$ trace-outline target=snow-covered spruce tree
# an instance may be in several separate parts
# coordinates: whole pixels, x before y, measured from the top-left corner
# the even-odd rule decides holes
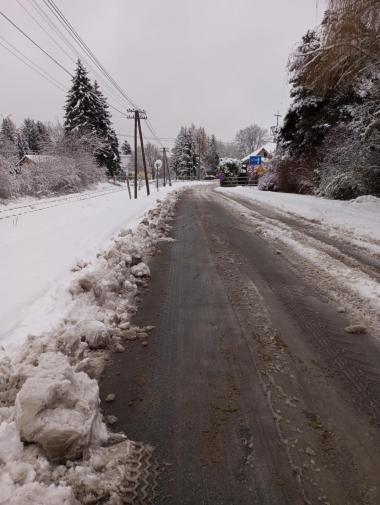
[[[27,147],[28,153],[32,154],[37,154],[41,152],[43,148],[44,139],[41,135],[41,133],[35,121],[29,118],[25,119],[21,128],[21,134],[23,141]]]
[[[88,73],[80,60],[78,60],[76,70],[72,82],[72,86],[68,94],[65,109],[65,118],[64,127],[66,132],[76,132],[80,135],[87,136],[95,136],[99,139],[100,144],[95,151],[94,155],[99,164],[106,167],[107,171],[110,176],[117,174],[120,169],[120,157],[118,147],[118,140],[116,135],[112,128],[107,103],[105,98],[100,91],[97,85],[93,86],[88,76]]]
[[[18,156],[20,160],[24,155],[28,153],[28,145],[26,141],[23,136],[21,131],[20,130],[17,134],[16,144],[17,146]]]
[[[17,130],[16,126],[9,116],[4,118],[3,118],[0,131],[0,154],[6,158],[16,158],[18,153],[17,144]]]
[[[36,122],[36,127],[38,132],[40,148],[40,152],[48,150],[49,146],[51,143],[51,141],[48,128],[43,122],[39,121]]]
[[[131,146],[130,145],[128,141],[129,140],[124,140],[124,141],[121,147],[121,150],[124,155],[130,155],[132,152]]]
[[[215,175],[217,172],[219,161],[219,157],[216,138],[215,139],[215,135],[210,135],[212,136],[208,138],[206,151],[204,156],[205,160],[206,173],[209,174]]]
[[[106,167],[108,175],[112,177],[120,173],[120,157],[118,137],[112,127],[111,118],[106,98],[101,92],[97,83],[95,80],[94,87],[94,92],[98,100],[97,102],[98,112],[97,117],[96,132],[103,142],[103,145],[96,152],[96,158],[99,164]]]
[[[95,93],[87,72],[81,61],[78,58],[76,70],[72,80],[72,85],[68,93],[65,108],[65,114],[64,127],[67,132],[77,131],[84,134],[93,133],[97,134],[96,127],[98,119],[96,117],[99,110],[98,98]]]
[[[170,162],[172,170],[176,173],[177,177],[188,177],[196,175],[197,162],[194,142],[190,131],[186,127],[182,127],[175,142]]]

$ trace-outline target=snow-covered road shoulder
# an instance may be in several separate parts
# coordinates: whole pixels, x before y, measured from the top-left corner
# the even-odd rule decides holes
[[[270,243],[278,255],[282,256],[288,265],[297,271],[302,267],[303,275],[309,278],[312,289],[318,289],[335,304],[338,311],[348,313],[352,325],[366,328],[375,338],[380,339],[380,257],[379,222],[378,216],[380,199],[372,197],[367,197],[349,202],[334,202],[308,197],[275,193],[264,193],[264,204],[262,200],[262,192],[248,188],[234,188],[216,192],[227,206],[254,227],[254,233]],[[323,219],[316,219],[318,209],[324,210]],[[351,222],[350,218],[353,208],[357,209]]]
[[[145,503],[148,491],[147,481],[152,465],[151,448],[127,440],[124,435],[111,434],[101,415],[98,383],[109,351],[123,352],[131,339],[141,338],[143,343],[148,337],[150,328],[131,328],[130,318],[137,310],[135,298],[139,287],[147,284],[150,276],[147,260],[161,240],[166,240],[179,192],[170,192],[163,201],[157,201],[134,229],[124,227],[91,264],[81,263],[71,275],[69,291],[71,301],[64,318],[52,329],[36,336],[30,336],[19,348],[13,348],[11,353],[1,352],[0,361],[0,504],[15,505],[48,505],[90,503],[120,504],[126,496],[135,503]]]
[[[380,199],[373,196],[363,196],[350,201],[327,200],[316,196],[260,191],[255,187],[236,187],[234,188],[216,188],[223,193],[228,193],[252,200],[258,203],[273,207],[278,211],[290,214],[316,223],[320,223],[353,239],[359,240],[369,248],[380,253]]]
[[[140,190],[138,200],[129,199],[126,185],[117,186],[110,184],[103,184],[90,191],[55,198],[22,200],[5,206],[0,206],[0,298],[2,302],[0,306],[0,345],[23,342],[28,334],[38,334],[51,328],[70,306],[71,298],[67,288],[72,280],[72,269],[94,261],[101,250],[109,246],[112,238],[122,229],[127,227],[133,229],[138,223],[144,213],[155,206],[157,198],[164,199],[174,190],[192,184],[179,182],[170,187],[151,188],[151,195],[147,197],[144,189]]]

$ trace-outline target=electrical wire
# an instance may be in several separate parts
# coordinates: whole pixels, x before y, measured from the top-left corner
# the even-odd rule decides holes
[[[134,109],[140,109],[122,89],[100,62],[98,59],[79,35],[78,33],[52,0],[43,0],[44,3],[79,46],[86,53],[101,72],[129,104],[132,105]],[[60,68],[72,78],[72,73],[66,68],[54,57],[44,49],[40,45],[5,14],[0,10],[0,15],[22,34],[26,38]],[[161,142],[149,120],[146,119],[146,125],[156,141],[163,147]],[[110,102],[108,106],[115,110],[124,117],[128,116],[112,104]],[[6,49],[19,59],[21,59],[8,48],[2,44]],[[45,76],[46,81],[50,79]],[[34,70],[39,73],[39,71],[35,69]],[[29,65],[24,61],[25,64]]]
[[[20,6],[27,14],[41,29],[53,42],[70,60],[71,62],[75,63],[75,61],[73,57],[63,48],[61,44],[59,44],[56,40],[43,26],[33,15],[22,3],[20,0],[16,0],[17,2]]]
[[[79,35],[75,29],[59,9],[53,0],[43,0],[44,3],[59,21],[66,30],[76,42],[86,53],[90,58],[93,62],[106,77],[133,108],[139,108],[133,101],[122,89],[100,62],[91,50]]]
[[[0,15],[5,19],[12,25],[25,37],[31,42],[39,49],[51,60],[65,72],[71,77],[71,73],[61,64],[52,56],[46,51],[28,35],[15,23],[6,15],[1,11],[0,10]]]
[[[47,23],[50,28],[61,40],[71,51],[75,58],[80,57],[93,74],[102,82],[102,84],[107,90],[108,95],[122,108],[125,106],[118,97],[108,83],[104,78],[88,61],[83,55],[79,53],[77,49],[55,24],[45,12],[36,0],[29,0],[30,4],[43,19]]]
[[[120,86],[104,67],[88,46],[79,35],[75,29],[64,15],[59,9],[53,0],[43,0],[44,3],[61,23],[74,39],[77,43],[88,55],[91,59],[127,101],[132,105],[134,109],[139,109],[139,108],[126,93],[122,90]],[[163,147],[162,144],[149,120],[147,120],[146,123],[149,130],[158,143]]]
[[[0,40],[0,45],[19,60],[22,62],[32,70],[37,73],[43,78],[58,89],[63,92],[66,93],[66,91],[61,85],[56,83],[54,78],[49,76],[43,69],[39,70],[39,68],[41,68],[36,65],[37,64],[31,63],[36,66],[34,67],[26,61],[22,58],[24,58],[29,61],[31,61],[30,59],[25,56],[20,56],[13,51],[9,48],[2,42]],[[1,39],[4,40],[3,37],[0,36]],[[10,45],[11,44],[5,41],[6,43]],[[16,48],[15,50],[19,52]]]

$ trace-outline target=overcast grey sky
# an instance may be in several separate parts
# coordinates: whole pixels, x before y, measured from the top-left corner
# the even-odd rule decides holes
[[[160,137],[175,137],[180,126],[193,123],[204,126],[208,132],[224,140],[231,140],[238,129],[255,122],[268,128],[274,121],[273,115],[278,109],[283,115],[289,104],[289,90],[287,85],[286,64],[289,53],[307,29],[314,27],[321,18],[325,4],[323,0],[152,0],[55,0],[59,7],[106,68],[133,100],[146,109],[153,125]],[[0,46],[1,67],[0,90],[0,116],[11,115],[18,124],[26,117],[48,121],[62,120],[65,94],[40,77]],[[34,5],[40,6],[53,19],[42,0],[0,0],[0,9],[71,72],[75,66],[72,60],[49,38],[24,9],[28,10],[47,31],[52,32]],[[66,90],[70,84],[70,78],[4,20],[0,17],[0,42],[8,41],[57,79]],[[114,126],[118,132],[131,134],[133,124],[113,112]],[[101,80],[101,88],[107,92]],[[116,99],[109,100],[116,105]]]

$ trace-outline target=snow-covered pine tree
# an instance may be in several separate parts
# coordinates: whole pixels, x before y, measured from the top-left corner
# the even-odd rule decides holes
[[[205,164],[207,173],[216,175],[219,162],[219,157],[217,147],[217,143],[215,135],[211,135],[208,139],[206,152],[205,153]]]
[[[95,81],[93,89],[97,100],[98,113],[97,114],[97,122],[95,126],[97,134],[102,140],[103,144],[96,152],[96,158],[99,164],[106,167],[109,176],[114,176],[120,173],[120,156],[118,139],[116,133],[112,127],[111,118],[107,101],[105,97],[100,90],[97,82]]]
[[[65,118],[64,127],[67,132],[75,131],[82,135],[91,135],[97,138],[100,144],[95,150],[94,155],[99,165],[107,167],[108,175],[113,176],[120,172],[120,157],[118,145],[118,140],[115,132],[112,128],[108,106],[106,99],[100,90],[96,82],[93,86],[88,76],[88,73],[80,60],[78,60],[72,86],[68,94],[65,110]]]
[[[26,141],[23,136],[22,132],[20,130],[17,134],[17,138],[16,141],[18,156],[20,160],[24,155],[28,153],[28,145]]]
[[[21,128],[21,135],[28,152],[31,153],[37,154],[41,152],[43,145],[42,139],[37,124],[34,120],[28,118],[25,119]]]
[[[130,145],[128,141],[129,140],[125,140],[122,145],[121,148],[122,153],[125,155],[130,155],[132,152],[131,146]]]
[[[77,131],[81,134],[87,134],[92,133],[98,135],[97,127],[99,119],[97,115],[100,109],[99,100],[95,93],[87,72],[80,59],[78,59],[76,69],[72,81],[72,85],[67,97],[65,108],[65,114],[64,127],[67,132]]]
[[[48,127],[42,122],[41,121],[37,121],[36,126],[39,136],[40,151],[46,151],[51,143],[51,139],[49,133]]]
[[[186,127],[182,127],[175,142],[175,145],[172,151],[171,161],[171,166],[178,177],[185,177],[194,176],[196,173],[196,153],[192,135]]]
[[[16,126],[9,116],[3,119],[2,122],[0,132],[0,154],[5,157],[9,158],[17,156],[17,130]]]

